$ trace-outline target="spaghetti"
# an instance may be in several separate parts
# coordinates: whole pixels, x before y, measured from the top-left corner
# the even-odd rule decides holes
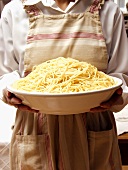
[[[13,88],[24,91],[31,92],[55,93],[66,93],[79,92],[97,90],[103,89],[114,86],[116,84],[113,79],[113,78],[109,76],[101,71],[97,71],[99,70],[94,66],[86,62],[81,62],[75,59],[59,57],[55,59],[49,60],[37,66],[34,66],[31,73],[25,77],[17,81],[13,84]]]

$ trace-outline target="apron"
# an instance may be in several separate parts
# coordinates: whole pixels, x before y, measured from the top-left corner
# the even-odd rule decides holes
[[[31,113],[18,110],[17,112],[16,119],[11,142],[10,155],[11,170],[121,170],[121,164],[116,131],[114,129],[114,124],[113,113],[109,111],[98,113],[83,113],[72,115],[54,115],[39,113]],[[41,63],[47,60],[62,56],[65,57],[71,57],[79,60],[88,62],[96,66],[100,70],[106,72],[108,60],[108,56],[99,16],[99,11],[105,1],[95,0],[87,9],[84,13],[76,14],[46,15],[35,5],[30,5],[24,6],[27,12],[29,17],[30,24],[24,58],[25,67],[24,68],[25,76],[31,71],[33,66]]]

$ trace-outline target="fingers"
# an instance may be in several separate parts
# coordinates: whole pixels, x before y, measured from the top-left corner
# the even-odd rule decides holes
[[[4,94],[5,102],[10,105],[15,107],[20,110],[24,111],[35,112],[40,112],[38,110],[32,109],[28,106],[23,104],[21,99],[20,99],[17,97],[12,93],[5,89],[4,92]]]
[[[24,111],[35,112],[39,112],[39,110],[31,109],[30,107],[23,104],[17,104],[13,106],[20,110]]]
[[[108,109],[112,108],[110,107],[113,106],[116,101],[121,97],[122,93],[122,88],[118,88],[120,89],[117,89],[110,99],[108,101],[101,103],[101,105],[100,106],[104,108]]]
[[[122,95],[123,91],[123,90],[124,89],[120,88],[116,90],[116,92],[118,95]]]
[[[118,88],[120,89],[117,89],[110,99],[107,101],[100,104],[100,106],[90,109],[90,112],[100,112],[108,110],[110,110],[110,109],[114,104],[122,95],[122,88]]]
[[[4,96],[6,100],[6,103],[10,105],[21,104],[22,102],[22,100],[18,98],[13,94],[10,92],[6,90],[4,90]]]
[[[91,107],[90,112],[102,112],[108,110],[107,108],[103,108],[99,106],[98,107],[92,108]]]

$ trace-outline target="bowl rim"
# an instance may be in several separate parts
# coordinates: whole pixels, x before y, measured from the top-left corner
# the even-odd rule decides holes
[[[33,92],[35,91],[31,92],[17,90],[12,87],[12,84],[7,86],[7,90],[12,93],[15,94],[24,95],[28,95],[33,96],[31,95],[38,96],[72,96],[79,95],[92,94],[101,92],[108,91],[115,89],[117,89],[123,85],[121,84],[123,84],[121,79],[113,76],[109,76],[111,77],[115,80],[113,81],[117,81],[117,84],[114,86],[103,89],[95,90],[88,91],[82,92],[78,92],[62,93],[52,93],[44,92],[46,93],[38,92]]]

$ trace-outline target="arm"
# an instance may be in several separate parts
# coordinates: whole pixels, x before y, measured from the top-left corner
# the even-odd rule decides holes
[[[13,19],[12,17],[11,19],[11,14],[10,10],[6,10],[6,7],[4,11],[3,9],[2,18],[0,22],[0,45],[1,43],[0,50],[0,98],[6,103],[10,105],[14,106],[19,109],[22,110],[33,112],[35,112],[36,111],[32,109],[27,106],[23,105],[21,100],[18,98],[13,94],[7,91],[6,86],[12,83],[16,80],[22,77],[23,70],[22,63],[22,57],[20,57],[21,55],[18,49],[25,46],[21,44],[21,47],[18,43],[20,40],[17,42],[18,36],[17,37],[18,33],[20,37],[20,31],[18,32],[16,32],[17,27],[14,28],[14,24],[16,23],[12,23]],[[23,41],[21,38],[21,43]]]
[[[115,112],[117,112],[123,109],[123,108],[128,102],[128,65],[128,39],[126,33],[124,22],[124,18],[122,13],[118,7],[117,6],[117,10],[114,17],[114,21],[112,33],[112,37],[110,45],[108,51],[109,49],[109,58],[108,69],[107,73],[112,76],[118,77],[118,78],[122,79],[123,83],[123,87],[122,85],[123,91],[122,98],[119,98],[112,107],[111,110]],[[123,98],[123,102],[122,100]]]
[[[123,84],[127,86],[128,84],[128,39],[126,33],[124,21],[124,18],[122,12],[117,7],[117,11],[113,19],[113,24],[110,29],[111,29],[111,39],[107,42],[109,58],[107,74],[121,78],[123,82]]]
[[[20,76],[18,72],[18,64],[15,59],[15,56],[13,48],[13,44],[11,30],[11,25],[9,23],[7,18],[6,17],[2,17],[0,21],[0,53],[0,98],[4,97],[2,96],[3,90],[7,85],[11,83],[15,80],[20,78]]]
[[[106,42],[108,54],[108,63],[107,74],[120,78],[123,82],[123,87],[122,85],[123,91],[123,93],[121,92],[122,90],[120,89],[116,91],[116,92],[109,101],[106,102],[101,104],[101,107],[99,107],[91,110],[94,111],[99,111],[108,110],[108,109],[112,111],[117,112],[123,109],[123,108],[128,102],[128,86],[127,88],[128,82],[128,41],[125,28],[123,15],[118,6],[113,3],[113,2],[110,1],[106,2],[106,3],[101,11],[101,20],[103,31],[103,32]]]

